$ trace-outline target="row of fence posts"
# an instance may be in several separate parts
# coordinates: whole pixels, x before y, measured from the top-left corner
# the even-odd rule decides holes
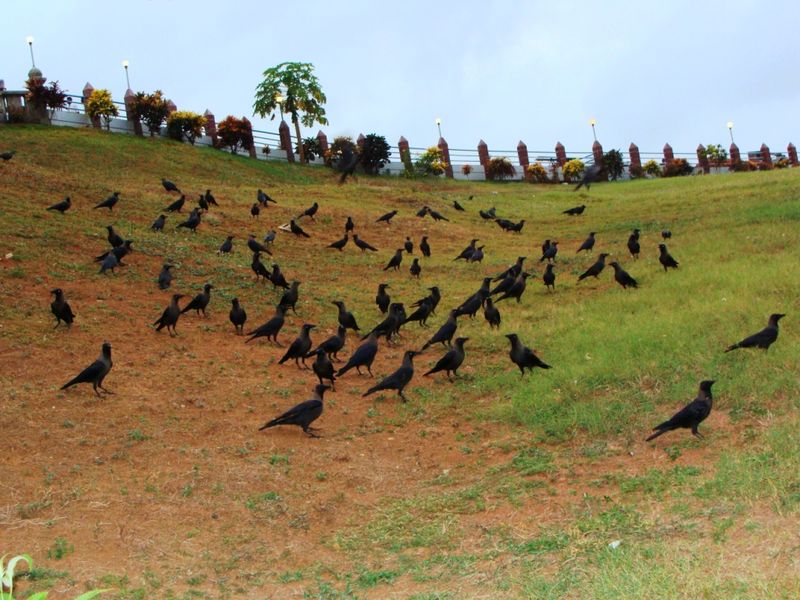
[[[289,162],[295,162],[294,149],[292,145],[290,129],[285,120],[281,120],[279,128],[280,149],[284,151]],[[132,104],[136,94],[129,88],[124,95],[127,118],[131,123],[136,135],[143,135],[141,123],[133,117]],[[452,179],[454,175],[447,141],[441,136],[437,144],[446,165],[445,176]],[[209,109],[203,115],[206,120],[205,131],[215,147],[218,141],[216,119]],[[410,169],[411,165],[411,155],[409,141],[402,135],[397,143],[401,161]],[[628,150],[630,170],[638,170],[642,168],[640,153],[637,144],[631,143]],[[518,161],[524,175],[530,163],[527,145],[521,140],[517,146]],[[481,139],[477,146],[478,162],[485,170],[491,158],[487,143]],[[711,166],[704,146],[700,144],[697,148],[697,163],[706,173],[710,172]],[[568,160],[566,150],[562,143],[558,142],[555,147],[555,159],[559,166],[563,166]],[[316,136],[323,156],[330,149],[327,135],[321,129]],[[787,147],[787,157],[791,166],[798,166],[798,156],[796,146],[790,142]],[[592,154],[595,163],[602,162],[604,153],[602,145],[599,141],[593,141]],[[672,148],[668,143],[663,146],[663,162],[667,167],[676,159]],[[731,164],[738,164],[741,160],[740,150],[735,143],[731,143],[729,157]],[[773,165],[771,151],[765,143],[760,147],[761,161]],[[83,99],[88,98],[95,89],[88,82],[83,90]],[[247,149],[252,159],[257,157],[255,145],[252,141]],[[178,109],[171,99],[168,103],[169,114]],[[365,138],[361,133],[356,142],[359,147],[363,146]],[[93,126],[100,127],[99,119]]]

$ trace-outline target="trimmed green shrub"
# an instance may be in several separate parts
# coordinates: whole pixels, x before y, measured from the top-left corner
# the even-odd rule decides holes
[[[652,177],[659,177],[662,175],[662,171],[661,167],[659,163],[653,159],[646,162],[643,168],[644,172],[648,175]]]
[[[184,139],[194,146],[197,137],[202,134],[202,129],[206,123],[205,117],[196,113],[189,111],[175,111],[167,117],[167,133],[169,137],[178,141],[183,141]]]
[[[98,118],[102,119],[107,129],[110,129],[110,121],[119,114],[117,105],[113,103],[110,91],[106,89],[95,89],[90,96],[86,99],[84,104],[86,113],[93,121]]]

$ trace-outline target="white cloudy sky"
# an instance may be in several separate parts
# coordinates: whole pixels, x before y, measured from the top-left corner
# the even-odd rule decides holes
[[[789,140],[800,145],[800,46],[797,41],[800,13],[799,0],[657,2],[627,1],[397,1],[306,2],[145,0],[109,3],[92,0],[3,0],[0,75],[10,89],[22,87],[30,62],[25,36],[34,35],[36,63],[50,80],[56,79],[72,93],[79,93],[85,82],[108,88],[120,99],[126,86],[121,61],[128,58],[134,91],[161,89],[183,109],[251,117],[253,92],[264,69],[284,61],[312,61],[328,98],[329,135],[377,132],[394,145],[402,134],[415,146],[431,145],[438,139],[434,119],[441,116],[443,133],[452,148],[473,148],[482,137],[492,150],[513,150],[521,138],[531,150],[551,150],[559,139],[571,153],[591,148],[590,117],[597,120],[597,136],[606,148],[626,148],[632,140],[644,151],[660,150],[667,141],[678,151],[693,151],[699,143],[729,143],[726,121],[733,120],[735,140],[742,150],[754,150],[764,141],[775,151],[784,151]],[[253,121],[257,127],[274,130],[275,123]]]

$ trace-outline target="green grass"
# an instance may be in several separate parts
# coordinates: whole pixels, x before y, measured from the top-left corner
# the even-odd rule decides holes
[[[17,148],[15,160],[1,166],[0,238],[15,257],[0,264],[0,317],[3,351],[30,367],[0,370],[0,389],[10,422],[20,425],[9,452],[27,456],[12,475],[18,491],[0,517],[24,526],[11,529],[11,544],[29,543],[48,563],[40,573],[80,573],[81,581],[124,572],[101,580],[121,598],[146,597],[151,587],[165,597],[302,595],[309,598],[401,597],[672,598],[792,598],[800,596],[790,539],[800,505],[799,282],[800,170],[612,183],[574,194],[568,187],[362,178],[338,187],[327,170],[256,161],[207,149],[93,131],[24,126],[0,128],[0,148]],[[346,375],[326,401],[321,441],[256,430],[266,417],[302,398],[310,385],[307,373],[275,366],[280,350],[232,341],[226,312],[230,298],[239,296],[255,326],[270,313],[280,293],[253,281],[244,239],[284,222],[317,199],[322,207],[308,242],[278,236],[275,259],[289,276],[302,279],[300,303],[284,329],[284,344],[307,319],[328,336],[335,326],[331,300],[344,299],[364,329],[379,321],[372,301],[377,283],[388,279],[393,297],[409,303],[438,283],[445,296],[431,329],[478,287],[481,277],[499,272],[522,254],[540,276],[539,246],[545,237],[561,241],[554,295],[533,277],[521,304],[501,302],[501,332],[490,332],[481,317],[460,320],[459,333],[471,337],[460,379],[415,377],[402,405],[392,393],[361,399],[367,379]],[[210,279],[216,285],[209,320],[183,316],[175,341],[147,330],[166,303],[154,282],[163,259],[176,263],[174,289],[191,295]],[[195,192],[210,187],[224,206],[207,216],[196,235],[172,230],[178,217],[171,215],[164,235],[146,229],[168,200],[158,182],[165,175]],[[134,520],[144,509],[177,526],[148,530],[125,565],[102,564],[71,527],[92,526],[97,548],[127,535],[124,520],[106,524],[106,506],[121,506]],[[113,335],[119,359],[107,383],[118,393],[108,399],[58,392],[65,370],[95,355],[97,342]],[[648,429],[691,399],[703,378],[716,378],[714,409],[701,442],[680,431],[643,445]],[[610,251],[640,283],[638,290],[620,290],[607,270],[598,281],[575,282],[594,258],[574,253],[590,229],[598,232],[597,251]],[[427,233],[435,255],[423,264],[423,281],[379,270],[398,243]],[[91,260],[106,245],[104,225],[112,223],[137,251],[117,277],[101,278]],[[771,312],[786,312],[779,340],[768,354],[756,351],[721,352],[727,345],[762,327]],[[325,253],[321,246],[339,237],[345,216],[352,215],[379,255]],[[507,359],[507,333],[516,332],[554,368],[521,376]],[[79,317],[72,332],[53,331],[45,298],[55,284],[65,288]],[[393,372],[405,347],[418,348],[433,332],[412,325],[396,348],[381,347],[375,375]],[[509,235],[476,217],[477,209],[495,205],[499,215],[528,220],[521,236]],[[482,266],[451,261],[472,236],[488,247]],[[280,200],[254,224],[246,212],[260,186]],[[665,275],[656,258],[663,228],[674,232],[668,245],[681,267]],[[121,209],[110,215],[89,208],[115,190],[122,191]],[[444,212],[453,222],[439,225],[412,215],[424,203]],[[624,243],[635,226],[642,230],[642,257],[633,262]],[[62,218],[42,210],[69,193],[76,207]],[[215,251],[227,233],[237,233],[233,257],[218,258]],[[374,225],[374,218],[392,207],[401,211],[391,228]],[[418,375],[442,354],[437,347],[416,359]],[[560,211],[583,202],[589,206],[583,217],[567,218]],[[466,215],[448,209],[452,197],[468,207]]]

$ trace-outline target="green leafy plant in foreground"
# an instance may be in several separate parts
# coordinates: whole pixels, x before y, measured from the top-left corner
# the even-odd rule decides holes
[[[15,574],[16,568],[19,563],[24,561],[27,565],[29,572],[33,567],[33,560],[27,553],[10,558],[7,565],[5,563],[6,554],[0,557],[0,600],[14,600],[13,591]],[[109,590],[91,590],[80,595],[74,600],[90,600]],[[49,592],[43,591],[28,596],[27,600],[45,600],[48,596]]]

